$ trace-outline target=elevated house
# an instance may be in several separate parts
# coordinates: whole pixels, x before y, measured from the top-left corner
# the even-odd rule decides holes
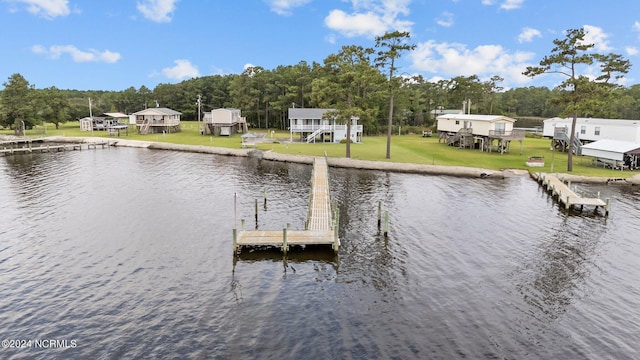
[[[611,119],[595,118],[577,118],[576,123],[576,131],[575,138],[580,141],[575,144],[580,147],[582,144],[605,139],[625,141],[640,143],[640,120]],[[568,139],[564,143],[562,138],[570,136],[572,122],[573,118],[562,118],[554,117],[543,121],[543,136],[551,138],[556,148],[561,145],[568,146]]]
[[[495,149],[502,152],[509,150],[511,141],[515,140],[520,142],[521,148],[525,132],[521,130],[514,129],[515,119],[504,116],[494,115],[460,114],[445,114],[437,117],[437,129],[439,141],[443,141],[452,146],[457,146],[465,148],[476,148],[482,151],[492,151],[495,142]]]
[[[204,132],[208,131],[214,135],[229,136],[238,133],[247,133],[247,127],[246,118],[241,116],[241,110],[233,108],[217,108],[219,109],[214,109],[210,112],[205,112],[203,120],[205,127]]]
[[[640,168],[640,143],[618,140],[602,139],[582,146],[582,155],[585,155],[594,157],[594,165],[603,167],[623,170],[624,169],[636,169]]]
[[[330,142],[337,143],[347,138],[347,125],[338,123],[335,119],[329,119],[323,118],[326,112],[336,110],[328,108],[290,108],[288,112],[290,135],[293,142],[294,136],[305,142],[309,143],[318,141],[321,142]],[[363,126],[358,124],[359,117],[352,117],[351,120],[350,138],[353,143],[358,143],[362,141]]]
[[[135,121],[136,128],[140,134],[159,133],[163,133],[180,132],[180,121],[181,113],[177,111],[167,108],[157,107],[155,108],[150,108],[131,114],[130,120]]]

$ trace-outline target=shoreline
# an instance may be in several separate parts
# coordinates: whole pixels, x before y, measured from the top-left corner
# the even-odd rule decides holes
[[[98,137],[87,138],[83,137],[67,137],[55,136],[43,138],[47,142],[80,143],[107,143],[111,146],[141,148],[211,154],[216,155],[247,157],[255,157],[265,160],[306,164],[313,164],[314,156],[282,154],[267,150],[245,149],[236,149],[197,145],[190,145],[159,142]],[[472,167],[435,165],[404,163],[364,160],[345,158],[327,158],[328,165],[332,167],[361,169],[366,170],[388,171],[417,174],[454,176],[461,177],[503,179],[507,177],[528,175],[535,179],[537,173],[529,170],[517,169],[492,170]],[[569,181],[577,183],[610,184],[640,185],[640,173],[630,178],[598,177],[581,176],[557,172],[552,174],[562,181]]]

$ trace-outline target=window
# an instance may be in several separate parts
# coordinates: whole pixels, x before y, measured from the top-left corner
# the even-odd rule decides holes
[[[458,121],[457,119],[455,122],[455,125],[459,125],[460,123],[459,119]]]
[[[600,134],[600,127],[598,126],[596,127],[595,128],[594,135],[599,136]]]
[[[586,125],[582,125],[581,127],[580,134],[584,134],[582,135],[586,134]]]

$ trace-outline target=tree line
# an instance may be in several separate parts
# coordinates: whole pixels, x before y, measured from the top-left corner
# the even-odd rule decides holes
[[[130,87],[121,91],[81,90],[65,90],[54,87],[38,89],[20,74],[10,76],[0,94],[0,127],[13,128],[23,122],[27,128],[46,122],[58,124],[89,116],[89,98],[92,103],[93,114],[108,112],[121,112],[127,114],[158,105],[180,111],[184,120],[196,120],[198,115],[197,98],[201,95],[201,111],[227,107],[240,109],[251,127],[287,129],[288,125],[288,111],[289,107],[335,108],[360,118],[366,135],[381,134],[396,126],[430,127],[435,123],[434,113],[441,109],[461,109],[464,103],[471,114],[494,114],[515,117],[540,117],[567,116],[566,87],[549,88],[533,86],[504,90],[501,77],[495,76],[488,80],[481,80],[477,75],[459,76],[444,80],[430,81],[420,76],[400,75],[393,63],[400,55],[399,51],[411,49],[411,45],[403,41],[409,38],[408,34],[395,32],[394,36],[380,37],[377,50],[354,45],[342,47],[340,52],[327,56],[322,63],[301,61],[294,65],[282,65],[272,69],[256,66],[248,67],[240,74],[203,76],[173,84],[159,84],[154,89]],[[596,97],[607,101],[584,100],[586,105],[576,109],[578,116],[610,118],[640,119],[640,85],[612,87]],[[603,74],[612,69],[602,68]],[[607,59],[600,59],[604,65]]]

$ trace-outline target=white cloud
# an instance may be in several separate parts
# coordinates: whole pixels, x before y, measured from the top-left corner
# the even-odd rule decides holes
[[[639,21],[635,21],[635,22],[632,26],[632,31],[640,32],[640,23]]]
[[[506,0],[505,2],[501,4],[500,8],[506,10],[513,10],[522,7],[524,0]]]
[[[418,44],[416,48],[410,55],[413,63],[412,67],[421,71],[435,74],[440,77],[448,77],[477,75],[481,78],[489,78],[494,75],[499,75],[505,78],[506,82],[520,84],[525,83],[531,79],[521,74],[533,57],[533,52],[523,52],[509,53],[499,45],[482,45],[472,49],[467,48],[465,44],[453,43],[437,43],[432,40],[427,42]]]
[[[326,36],[325,37],[324,39],[327,43],[334,44],[336,43],[336,38],[335,34],[330,34]]]
[[[172,13],[174,12],[176,7],[175,4],[180,0],[146,0],[137,3],[137,9],[142,13],[144,17],[152,21],[160,23],[166,22],[170,22]]]
[[[446,11],[441,14],[439,18],[436,19],[436,23],[441,26],[446,27],[451,27],[454,23],[454,19],[453,21],[454,15],[451,13]]]
[[[115,63],[122,57],[119,53],[108,50],[100,51],[94,49],[90,49],[86,51],[83,51],[72,45],[53,45],[48,48],[46,48],[41,45],[35,45],[31,47],[33,53],[46,55],[53,59],[57,59],[66,54],[70,55],[74,62],[94,62]]]
[[[638,54],[640,51],[635,47],[633,47],[629,46],[625,48],[626,53],[630,56],[634,56]]]
[[[179,59],[174,61],[175,66],[167,68],[162,69],[162,74],[168,78],[174,80],[183,80],[193,78],[200,76],[199,69],[188,60],[183,59]]]
[[[371,37],[381,35],[388,30],[409,31],[413,23],[409,21],[397,19],[402,15],[407,15],[410,13],[408,5],[412,0],[350,0],[354,11],[350,14],[342,10],[336,9],[332,10],[325,19],[325,25],[329,28],[338,32],[347,37],[363,36],[367,36]]]
[[[525,0],[505,0],[501,3],[500,8],[504,10],[512,10],[516,9],[521,8]],[[492,6],[496,4],[497,0],[482,0],[481,4],[488,6]]]
[[[594,26],[588,25],[584,25],[583,27],[585,31],[584,42],[586,44],[594,44],[594,49],[599,52],[607,52],[612,50],[612,48],[609,44],[608,37],[609,35],[603,32],[602,28]]]
[[[280,15],[287,16],[292,14],[292,10],[293,8],[302,6],[310,2],[312,0],[265,0],[270,6],[270,10]]]
[[[533,40],[534,37],[541,37],[541,33],[539,30],[527,27],[524,27],[518,37],[518,42],[521,43],[534,41]]]
[[[60,16],[66,16],[70,14],[70,9],[68,5],[68,0],[9,0],[9,2],[13,2],[22,3],[27,6],[27,11],[32,14],[38,16],[45,18],[50,19]]]

